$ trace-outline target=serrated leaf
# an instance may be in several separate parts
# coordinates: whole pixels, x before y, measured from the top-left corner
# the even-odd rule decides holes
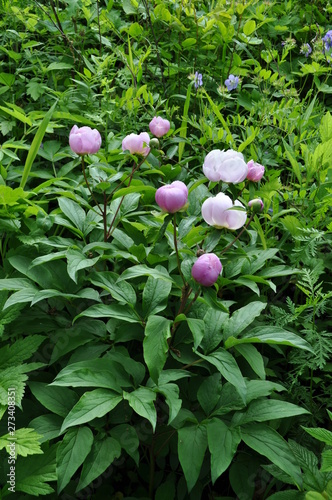
[[[29,495],[35,496],[51,494],[54,490],[46,483],[49,481],[56,481],[57,478],[56,473],[56,457],[55,459],[56,446],[52,446],[41,455],[35,455],[28,458],[30,459],[19,458],[16,464],[16,490],[21,491]]]
[[[61,432],[62,432],[69,427],[88,422],[96,418],[100,418],[113,409],[122,399],[122,397],[112,391],[105,389],[97,389],[83,394],[79,400],[67,415],[62,425]]]
[[[85,460],[91,449],[94,439],[92,431],[87,427],[79,427],[81,428],[71,429],[67,432],[58,446],[56,455],[57,465],[57,478],[58,476],[57,488],[58,494],[63,490],[79,467]]]
[[[5,435],[0,438],[0,449],[7,448],[15,443],[15,456],[19,455],[25,457],[29,455],[42,454],[43,452],[40,447],[40,436],[36,433],[34,429],[28,428],[22,428],[15,430],[14,435],[9,433]]]
[[[184,427],[178,430],[178,452],[179,460],[185,476],[189,494],[197,481],[199,476],[207,446],[207,435],[205,425],[196,425],[192,426]]]
[[[0,350],[0,365],[2,369],[11,366],[17,365],[30,358],[37,350],[41,343],[45,340],[46,336],[35,335],[31,335],[17,340],[13,344],[4,346]]]
[[[322,458],[321,471],[324,472],[332,472],[332,450],[327,450],[322,452]]]
[[[0,403],[4,405],[8,405],[8,392],[9,388],[15,388],[15,404],[20,407],[21,403],[24,393],[25,387],[25,383],[28,378],[28,376],[18,371],[18,367],[13,366],[0,371]]]
[[[332,432],[324,428],[309,428],[305,427],[301,427],[309,434],[316,439],[323,442],[328,445],[332,447]]]
[[[154,316],[150,315],[148,319],[145,330],[145,337],[143,343],[143,351],[144,359],[148,367],[150,375],[153,381],[157,384],[159,375],[163,368],[166,361],[169,347],[167,340],[171,336],[170,327],[172,321],[160,316]]]
[[[109,437],[100,441],[95,441],[89,454],[86,458],[81,472],[80,481],[76,490],[77,492],[89,485],[93,481],[103,473],[115,459],[119,457],[121,453],[121,448],[119,444],[115,439]]]

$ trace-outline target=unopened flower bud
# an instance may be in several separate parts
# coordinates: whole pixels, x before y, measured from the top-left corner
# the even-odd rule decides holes
[[[156,191],[155,198],[156,202],[163,211],[170,213],[175,213],[182,209],[186,207],[188,196],[188,188],[183,182],[179,181],[175,181],[172,183],[161,187]]]
[[[159,147],[159,140],[156,138],[152,138],[149,143],[150,148],[158,149]]]
[[[263,201],[259,198],[257,198],[249,201],[248,206],[253,212],[254,213],[259,213],[263,210],[264,206],[264,205]]]
[[[212,286],[217,280],[222,270],[222,265],[219,258],[213,253],[209,253],[202,255],[197,259],[192,268],[191,273],[194,279],[200,284],[204,286]]]

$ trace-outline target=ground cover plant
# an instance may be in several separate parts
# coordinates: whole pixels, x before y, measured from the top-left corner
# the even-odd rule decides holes
[[[1,498],[73,498],[148,499],[332,499],[331,380],[331,260],[332,118],[331,113],[332,9],[331,2],[192,0],[172,1],[100,0],[1,1],[0,70],[0,259],[0,456]]]

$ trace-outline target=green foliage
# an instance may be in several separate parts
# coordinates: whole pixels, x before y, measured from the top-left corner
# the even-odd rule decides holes
[[[192,498],[323,499],[332,496],[331,434],[324,410],[331,400],[331,209],[332,176],[331,55],[322,42],[329,25],[330,2],[199,1],[172,2],[137,0],[94,2],[89,0],[34,2],[4,0],[0,7],[0,133],[3,137],[0,153],[0,414],[1,498],[12,494],[7,482],[9,447],[15,432],[16,495],[59,497],[188,499]],[[200,169],[208,152],[231,148],[266,166],[260,182],[245,181],[235,185],[208,181]],[[250,200],[261,196],[265,208],[250,218],[243,232],[210,227],[201,216],[202,202],[221,191],[247,206]],[[146,157],[122,152],[123,137],[145,131],[154,115],[169,119],[171,128]],[[176,180],[184,182],[189,188],[188,206],[176,214],[164,214],[155,203],[155,190]],[[80,158],[68,147],[68,135],[73,124],[99,129],[103,145],[97,153]],[[190,273],[198,254],[213,252],[220,258],[224,270],[212,287],[200,287]],[[229,91],[224,81],[232,74],[240,79],[237,88]],[[202,86],[195,73],[202,75]]]

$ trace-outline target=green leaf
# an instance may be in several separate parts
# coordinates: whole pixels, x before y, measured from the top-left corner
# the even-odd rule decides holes
[[[141,184],[137,186],[132,186],[124,188],[117,190],[113,196],[112,200],[114,200],[120,197],[125,196],[129,194],[139,192],[137,193],[146,192],[155,193],[155,188],[151,186],[143,185],[145,184]]]
[[[32,420],[28,425],[33,428],[40,436],[40,442],[42,443],[46,441],[49,441],[59,436],[61,427],[63,420],[60,416],[52,414],[48,414],[46,415],[42,415]]]
[[[101,475],[110,465],[114,460],[120,456],[121,452],[121,448],[118,442],[110,436],[99,441],[94,441],[91,451],[85,459],[76,493],[84,488]]]
[[[185,476],[189,494],[197,481],[199,476],[207,446],[207,435],[205,426],[194,425],[196,426],[192,426],[184,427],[178,430],[178,452],[179,460]]]
[[[242,425],[246,423],[255,421],[260,422],[282,418],[290,417],[303,414],[309,414],[310,412],[291,403],[284,401],[269,399],[259,399],[252,402],[245,413],[235,415],[234,422],[236,421],[236,425]]]
[[[38,152],[41,143],[45,134],[48,125],[52,116],[54,110],[56,106],[57,102],[55,102],[48,112],[45,115],[43,119],[33,140],[28,153],[24,168],[20,185],[20,187],[24,189],[25,185],[27,181],[35,158]]]
[[[251,35],[255,30],[256,28],[256,22],[253,20],[248,20],[245,24],[243,28],[243,33],[247,36]]]
[[[0,205],[9,206],[13,206],[18,205],[20,199],[21,200],[25,198],[27,198],[26,197],[28,193],[25,193],[21,187],[13,189],[12,187],[3,185],[0,185]]]
[[[238,446],[241,440],[240,432],[236,429],[231,429],[221,420],[214,418],[207,422],[207,431],[208,445],[211,456],[211,474],[213,485],[218,478],[229,466],[236,452]]]
[[[199,356],[210,363],[215,366],[225,379],[229,381],[236,389],[244,402],[245,402],[246,392],[246,385],[244,379],[238,366],[233,356],[229,352],[222,348],[219,349],[207,356],[197,353]]]
[[[328,445],[332,447],[332,432],[326,429],[322,428],[309,428],[305,427],[301,427],[309,434],[316,439],[323,442]]]
[[[322,458],[321,471],[324,472],[332,472],[332,450],[327,450],[322,452]]]
[[[63,490],[79,467],[85,460],[91,449],[94,439],[92,431],[87,427],[79,427],[81,428],[71,429],[67,432],[58,446],[56,455],[57,467],[57,476],[58,480],[57,485],[57,490],[58,494]]]
[[[145,330],[145,337],[143,343],[143,353],[145,362],[148,367],[151,378],[157,385],[158,381],[159,375],[163,368],[166,361],[169,347],[167,340],[171,336],[170,327],[172,321],[160,316],[154,316],[150,315],[148,319]]]
[[[69,427],[82,424],[103,416],[114,408],[122,399],[122,397],[112,391],[104,389],[97,389],[83,394],[79,400],[68,414],[63,422],[61,432],[62,432]]]
[[[130,381],[124,378],[126,375],[123,369],[119,364],[114,362],[111,364],[108,359],[98,359],[82,361],[67,365],[56,377],[51,386],[91,387],[108,388],[120,393],[122,390],[120,384],[125,387],[130,387],[131,385]]]
[[[227,319],[224,327],[224,331],[225,339],[231,336],[236,337],[247,327],[253,322],[256,317],[260,315],[260,314],[267,304],[257,301],[255,301],[235,311],[229,319]]]
[[[86,219],[86,214],[83,208],[79,204],[74,201],[70,199],[65,197],[60,197],[58,201],[60,208],[63,213],[73,224],[76,228],[83,232],[84,232],[85,221]]]
[[[252,423],[241,426],[241,436],[243,441],[251,448],[262,455],[266,456],[269,460],[285,472],[290,475],[297,485],[301,486],[302,484],[301,470],[288,444],[281,436],[278,432],[264,424],[256,423]]]
[[[8,344],[0,349],[0,363],[1,369],[20,364],[24,361],[30,358],[37,350],[41,343],[45,340],[46,336],[35,335],[31,335],[24,338],[17,339],[14,343],[10,345]]]
[[[31,456],[28,460],[26,459],[19,458],[16,464],[16,490],[34,496],[45,495],[55,492],[47,483],[48,481],[52,482],[57,480],[56,469],[56,460],[55,456],[56,450],[56,446],[52,446],[43,453],[45,454]]]
[[[19,455],[25,457],[36,454],[42,454],[43,452],[40,447],[39,435],[35,431],[34,429],[28,428],[22,428],[15,430],[13,437],[10,432],[0,438],[0,449],[7,448],[14,443],[15,443],[15,456]]]
[[[68,263],[67,268],[68,274],[73,281],[77,284],[77,271],[88,268],[94,266],[100,257],[98,256],[94,258],[86,258],[82,252],[73,249],[69,249],[66,254]]]
[[[151,389],[144,387],[140,387],[131,393],[123,392],[123,396],[125,400],[127,400],[132,409],[138,414],[150,422],[154,432],[156,425],[157,417],[154,402],[156,398],[156,393]]]
[[[125,281],[117,282],[119,276],[115,273],[109,271],[94,273],[88,277],[93,284],[102,288],[110,293],[114,299],[122,303],[131,304],[133,307],[136,303],[136,294],[134,288],[130,284]],[[146,287],[146,285],[143,291],[143,302],[144,300],[144,294]],[[165,285],[165,282],[162,283]]]
[[[246,380],[247,389],[246,402],[248,405],[252,400],[260,398],[271,395],[274,391],[281,392],[287,389],[280,384],[269,381],[263,380]]]
[[[15,388],[15,404],[20,407],[23,396],[24,395],[25,383],[28,378],[26,374],[20,373],[18,366],[12,366],[0,371],[0,404],[4,405],[8,405],[8,392],[9,388]]]
[[[169,383],[161,385],[154,389],[154,390],[162,394],[165,398],[166,403],[169,408],[169,414],[168,425],[176,418],[181,408],[182,401],[179,397],[179,388],[176,384]]]
[[[221,376],[219,372],[205,378],[199,388],[197,392],[197,398],[199,403],[207,416],[210,415],[218,402],[220,397],[222,387],[221,380]]]
[[[165,309],[167,305],[167,301],[173,284],[164,280],[159,279],[149,276],[144,287],[143,292],[143,312],[144,318],[148,318],[151,315],[157,314],[159,312]]]
[[[130,279],[145,276],[150,276],[157,279],[161,279],[165,281],[169,281],[173,282],[173,281],[166,269],[165,269],[158,265],[158,269],[156,268],[150,268],[145,265],[138,265],[130,268],[124,271],[118,280]]]
[[[48,384],[40,382],[30,382],[29,387],[32,393],[39,402],[46,408],[52,412],[60,416],[65,417],[78,400],[78,397],[76,393],[68,388],[62,387],[49,386]]]
[[[137,316],[135,311],[127,306],[118,304],[105,305],[107,304],[97,304],[88,308],[80,314],[74,318],[74,322],[75,321],[82,316],[95,318],[106,317],[114,318],[125,322],[134,323],[140,323],[141,321]]]
[[[255,373],[263,380],[267,377],[266,376],[263,357],[259,351],[251,344],[241,344],[235,346],[235,350],[244,357]]]
[[[209,352],[215,349],[220,343],[222,339],[222,329],[224,324],[228,318],[228,314],[222,311],[210,308],[209,308],[203,319],[205,327],[204,330],[204,337],[202,338],[201,345],[205,353]]]
[[[205,323],[202,319],[192,318],[186,318],[190,330],[193,336],[194,342],[194,348],[195,352],[196,350],[201,343],[205,333]]]
[[[122,449],[124,449],[129,456],[134,460],[138,467],[139,461],[139,454],[138,449],[140,444],[136,430],[134,427],[127,424],[120,424],[110,429],[110,433],[113,438],[117,440],[120,445]]]
[[[289,331],[279,327],[269,326],[264,326],[260,327],[256,327],[242,337],[237,339],[233,337],[229,337],[225,342],[226,350],[237,345],[247,343],[260,343],[284,345],[300,348],[308,351],[313,352],[309,343],[297,335]]]

